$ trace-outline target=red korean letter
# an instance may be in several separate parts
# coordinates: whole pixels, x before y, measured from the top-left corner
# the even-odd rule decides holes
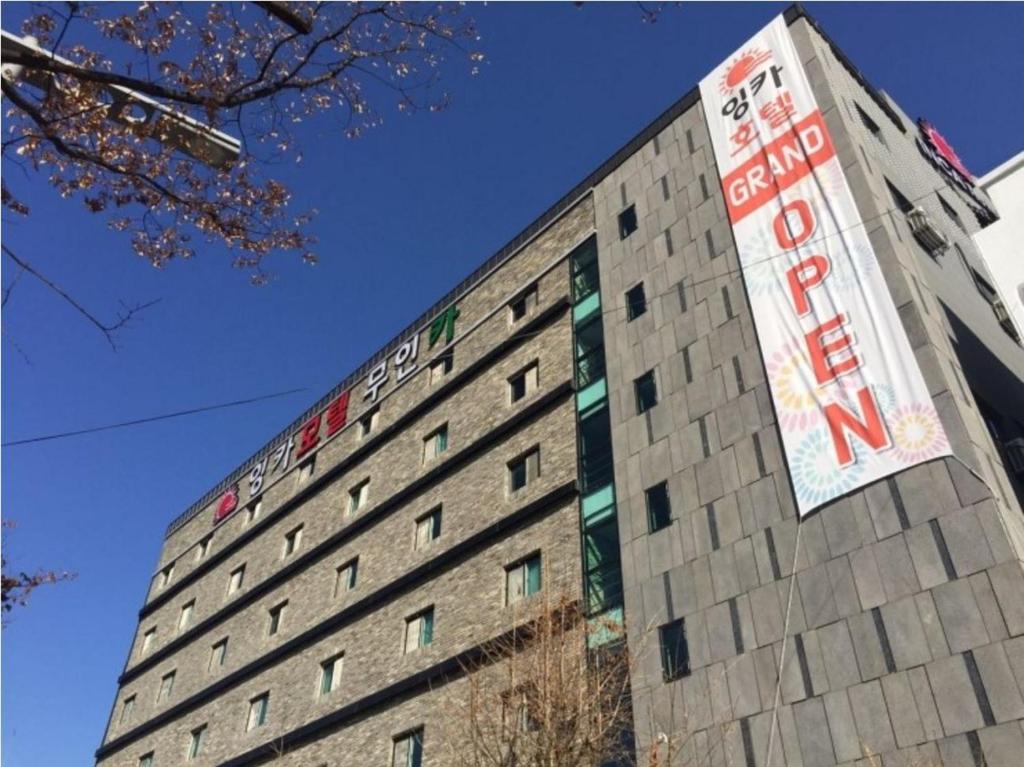
[[[297,458],[303,455],[319,443],[319,436],[321,417],[319,413],[306,423],[301,429],[299,446],[296,453]]]
[[[349,392],[345,391],[331,402],[326,412],[327,427],[326,436],[329,437],[339,431],[347,423],[347,411],[349,400]]]

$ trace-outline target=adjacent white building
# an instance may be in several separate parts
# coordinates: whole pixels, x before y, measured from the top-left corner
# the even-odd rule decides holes
[[[977,180],[978,185],[989,195],[1001,218],[973,235],[1002,301],[1020,336],[1024,337],[1024,150]]]

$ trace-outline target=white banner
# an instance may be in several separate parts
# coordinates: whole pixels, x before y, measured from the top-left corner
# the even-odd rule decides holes
[[[949,453],[949,445],[898,316],[823,119],[784,20],[779,16],[701,82],[701,95],[768,378],[800,516],[858,488],[919,463]]]

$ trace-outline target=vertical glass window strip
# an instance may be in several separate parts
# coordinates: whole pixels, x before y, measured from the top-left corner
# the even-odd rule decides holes
[[[247,720],[246,730],[251,731],[263,726],[267,720],[269,705],[269,692],[260,695],[250,700],[250,705]]]
[[[202,754],[205,743],[208,726],[204,724],[190,732],[190,741],[187,758],[189,760],[193,760]]]
[[[339,687],[343,666],[343,655],[339,655],[325,661],[321,665],[320,694],[326,695],[334,691]]]
[[[626,307],[627,321],[631,321],[646,313],[647,305],[643,282],[641,282],[626,292],[625,296],[626,300]]]
[[[335,597],[350,591],[355,588],[357,580],[358,566],[358,557],[345,564],[340,566],[337,570],[337,575],[335,587]]]
[[[392,767],[422,767],[423,749],[423,729],[420,728],[396,737],[393,741]]]
[[[645,499],[648,521],[649,532],[652,533],[671,525],[671,509],[667,482],[663,482],[645,490]]]
[[[668,682],[690,674],[688,647],[686,636],[684,619],[678,619],[668,624],[661,626],[658,631],[664,681]]]

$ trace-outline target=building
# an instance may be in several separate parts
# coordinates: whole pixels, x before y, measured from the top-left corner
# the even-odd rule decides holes
[[[517,605],[541,587],[571,592],[594,614],[623,618],[640,663],[631,681],[636,745],[644,755],[660,742],[684,742],[678,764],[833,765],[881,754],[885,764],[1019,765],[1024,743],[1024,519],[1007,435],[1024,433],[1024,351],[1003,325],[973,236],[997,218],[992,200],[954,166],[930,124],[911,121],[887,95],[875,89],[801,7],[795,6],[728,61],[722,77],[689,92],[371,359],[170,525],[96,761],[103,766],[251,765],[273,758],[294,765],[441,765],[437,739],[445,698],[463,690],[458,658],[505,628]],[[759,282],[750,225],[787,188],[799,190],[824,180],[821,200],[854,207],[855,222],[822,234],[824,257],[805,249],[832,212],[793,199],[769,222],[788,257],[807,258],[786,271],[801,318],[839,281],[878,309],[877,324],[837,338],[846,319],[807,335],[822,391],[837,400],[784,399],[777,358],[763,353],[776,329],[753,318],[775,310],[769,283]],[[769,74],[793,93],[776,102],[785,119],[762,115],[790,146],[773,141],[719,181],[733,159],[719,152],[723,121],[763,107]],[[899,360],[873,389],[833,388],[865,374],[857,364],[876,350]],[[792,434],[828,422],[833,440],[808,454],[792,449]],[[809,486],[807,471],[821,469],[844,444],[849,455],[826,467],[836,482]],[[773,187],[748,168],[778,149]],[[900,386],[925,397],[899,423]],[[867,481],[869,469],[898,459],[906,468]],[[798,108],[818,106],[805,124]]]

